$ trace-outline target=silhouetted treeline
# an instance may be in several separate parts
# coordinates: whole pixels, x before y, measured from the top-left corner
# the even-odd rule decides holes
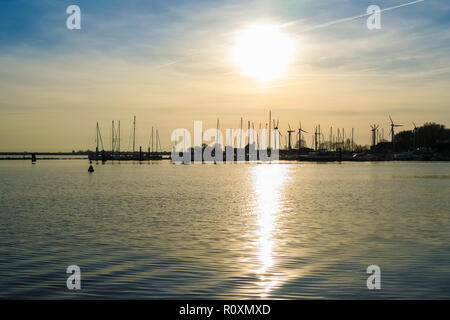
[[[444,125],[433,123],[425,123],[425,124],[412,130],[399,132],[395,137],[397,151],[405,151],[421,149],[431,149],[439,151],[450,151],[450,129],[447,129]]]

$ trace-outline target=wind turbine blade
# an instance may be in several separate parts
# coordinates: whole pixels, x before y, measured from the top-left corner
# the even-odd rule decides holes
[[[390,115],[389,116],[390,120],[392,124],[394,123]]]

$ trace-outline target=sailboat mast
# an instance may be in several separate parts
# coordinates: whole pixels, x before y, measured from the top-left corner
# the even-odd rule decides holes
[[[342,131],[342,144],[343,148],[341,148],[345,150],[345,143],[346,145],[345,140],[345,128],[343,128]]]
[[[98,156],[99,144],[99,126],[97,121],[96,126],[96,145],[97,143],[96,148],[96,153]]]
[[[136,116],[134,116],[133,127],[133,153],[135,153],[135,139],[136,123]]]
[[[115,135],[114,128],[114,120],[112,120],[112,128],[111,143],[111,151],[112,155],[114,151],[114,133]]]
[[[352,132],[351,136],[353,138],[351,138],[352,140],[351,145],[352,145],[351,148],[353,153],[354,149],[354,128],[352,128]]]
[[[248,121],[248,125],[247,136],[248,145],[250,148],[250,121]],[[245,145],[244,146],[245,148]]]
[[[120,159],[120,119],[118,122],[118,151],[119,161]]]
[[[159,138],[158,128],[157,130],[156,128],[156,150],[157,154],[160,150],[159,149],[161,148],[158,148]]]
[[[216,135],[216,146],[218,144],[218,140],[219,126],[219,119],[217,119]]]
[[[253,141],[251,141],[255,143],[255,150],[257,150],[258,143],[257,140],[257,134],[255,130],[254,122],[252,122],[252,137]]]
[[[243,127],[242,129],[243,125],[243,119],[241,116],[240,129],[240,148],[242,148],[242,133],[243,133],[242,131]]]
[[[268,147],[270,150],[271,146],[271,111],[269,111],[269,133],[268,131],[269,137],[269,143]]]
[[[333,135],[332,133],[333,131],[332,125],[330,128],[330,151],[334,150],[333,149],[333,142],[332,144],[333,137],[332,139]]]

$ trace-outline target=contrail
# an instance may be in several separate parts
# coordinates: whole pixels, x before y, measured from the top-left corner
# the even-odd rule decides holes
[[[317,25],[303,30],[300,32],[305,32],[322,28],[337,24],[346,22],[359,19],[365,17],[372,15],[372,13],[368,14],[367,12],[366,14],[340,19]],[[422,2],[426,1],[424,0],[417,0],[410,2],[406,3],[392,7],[379,10],[381,11],[379,12],[383,12],[392,10],[403,7],[408,6]]]

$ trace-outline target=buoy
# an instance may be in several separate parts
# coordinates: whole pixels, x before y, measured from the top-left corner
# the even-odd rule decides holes
[[[90,160],[90,165],[88,171],[90,173],[94,172],[94,169],[92,165],[92,160]]]

